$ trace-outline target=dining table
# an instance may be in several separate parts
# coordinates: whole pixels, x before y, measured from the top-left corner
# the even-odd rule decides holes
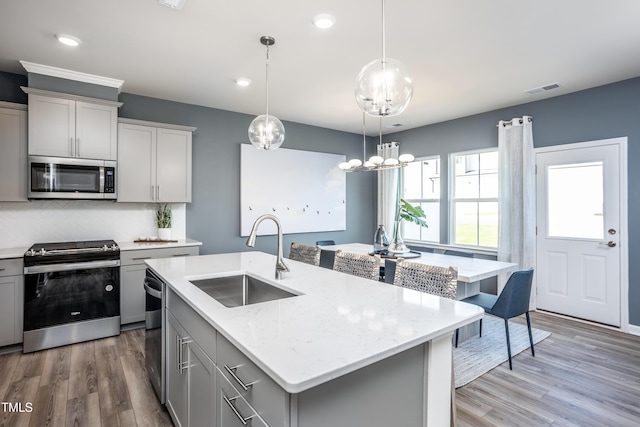
[[[480,281],[517,270],[518,264],[509,262],[465,257],[428,252],[411,251],[405,254],[399,253],[392,256],[380,256],[381,269],[385,264],[385,259],[393,259],[404,258],[408,261],[423,264],[441,267],[456,267],[458,272],[458,282],[456,299],[460,300],[478,294],[480,290]],[[357,254],[373,254],[373,245],[361,243],[347,243],[332,245],[320,245],[321,250],[336,251],[340,250],[346,252]],[[477,322],[459,329],[459,343],[479,333],[479,327]]]

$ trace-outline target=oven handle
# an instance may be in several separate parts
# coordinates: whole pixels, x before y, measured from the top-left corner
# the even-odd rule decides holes
[[[58,264],[40,265],[24,267],[24,274],[32,274],[53,272],[70,271],[84,269],[107,268],[120,266],[120,260],[105,260],[101,261],[95,261],[72,263]]]
[[[158,299],[162,299],[162,291],[160,291],[151,287],[148,283],[153,281],[148,277],[146,277],[143,283],[144,288],[147,294],[148,294]]]

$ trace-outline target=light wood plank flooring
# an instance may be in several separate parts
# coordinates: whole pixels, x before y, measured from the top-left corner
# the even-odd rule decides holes
[[[531,313],[532,327],[550,331],[552,335],[535,346],[535,358],[528,349],[513,359],[513,371],[509,370],[507,362],[456,391],[458,427],[503,426],[640,426],[640,338],[594,326],[540,313]],[[524,319],[515,319],[520,322],[524,323]]]
[[[0,407],[0,427],[86,426],[90,427],[172,426],[168,412],[159,402],[147,377],[144,362],[144,329],[134,329],[113,337],[26,354],[12,353],[0,356],[0,394],[3,402],[21,403],[24,412],[9,411],[9,408]],[[31,403],[32,411],[27,413],[26,402]]]
[[[640,338],[539,313],[532,313],[532,326],[552,332],[552,336],[536,345],[536,358],[526,351],[514,358],[514,370],[510,372],[506,363],[456,391],[458,426],[640,426]],[[125,331],[119,336],[27,354],[13,353],[0,356],[0,397],[6,402],[32,402],[33,411],[20,413],[7,411],[0,407],[0,427],[33,426],[172,426],[171,420],[165,408],[160,405],[147,379],[144,364],[144,329]]]

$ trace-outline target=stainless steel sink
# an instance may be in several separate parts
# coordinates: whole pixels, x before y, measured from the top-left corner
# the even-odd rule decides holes
[[[227,307],[236,307],[269,301],[292,297],[297,295],[267,283],[248,275],[236,275],[231,276],[191,280],[191,283]]]

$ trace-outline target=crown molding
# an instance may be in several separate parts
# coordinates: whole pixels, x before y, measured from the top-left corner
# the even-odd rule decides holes
[[[117,88],[119,93],[125,81],[122,80],[99,76],[45,65],[20,60],[19,61],[28,73],[33,73],[66,79],[115,88]]]

